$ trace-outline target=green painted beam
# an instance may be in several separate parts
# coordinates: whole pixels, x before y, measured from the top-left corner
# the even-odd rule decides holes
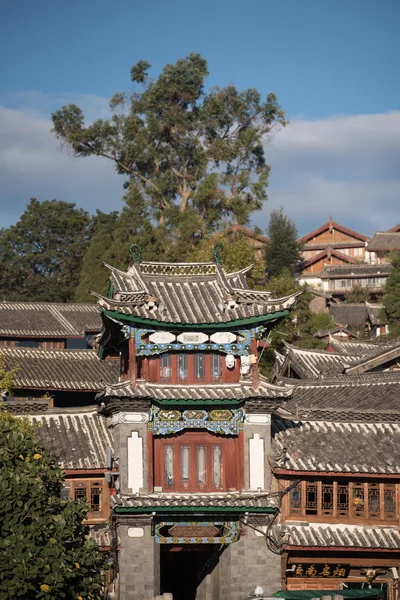
[[[162,322],[152,319],[146,319],[134,316],[135,315],[125,315],[116,311],[105,309],[103,309],[104,314],[112,318],[130,322],[135,324],[161,328],[165,328],[169,329],[173,328],[179,330],[201,330],[210,329],[215,330],[249,326],[285,317],[289,314],[290,310],[285,310],[260,316],[226,322],[224,323],[210,323],[192,324],[168,322]]]

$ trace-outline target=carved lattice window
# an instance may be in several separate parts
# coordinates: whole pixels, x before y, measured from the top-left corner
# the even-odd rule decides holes
[[[302,487],[299,483],[296,487],[291,489],[289,498],[290,504],[290,514],[302,514]]]
[[[322,503],[321,501],[322,514],[329,515],[333,514],[334,506],[334,488],[333,484],[327,484],[323,483],[322,486]]]
[[[363,483],[354,483],[352,491],[352,501],[353,515],[356,517],[363,517],[365,514],[365,491]]]
[[[384,490],[383,494],[384,498],[384,519],[395,520],[396,518],[396,486],[393,484],[384,484]]]
[[[368,484],[368,517],[376,519],[380,519],[380,484],[374,484],[370,483],[372,484]]]
[[[343,485],[338,485],[337,490],[337,514],[340,516],[347,516],[349,512],[349,495],[348,484]]]
[[[372,482],[361,482],[325,480],[321,481],[303,481],[290,491],[287,505],[289,515],[300,517],[309,516],[311,520],[321,519],[326,520],[350,521],[355,520],[393,521],[398,518],[398,508],[396,484]]]
[[[306,514],[313,515],[318,515],[318,484],[315,482],[306,482]]]

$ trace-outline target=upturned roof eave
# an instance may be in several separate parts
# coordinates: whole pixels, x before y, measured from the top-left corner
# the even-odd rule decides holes
[[[211,329],[215,330],[242,327],[240,326],[258,325],[264,322],[270,321],[285,317],[291,312],[288,308],[281,311],[273,312],[258,316],[250,317],[242,319],[238,319],[222,322],[192,323],[182,323],[171,321],[160,321],[156,319],[147,319],[142,317],[138,317],[134,315],[127,315],[120,312],[102,308],[103,314],[112,318],[127,321],[131,323],[136,323],[141,326],[145,326],[161,328],[188,329],[194,330]]]

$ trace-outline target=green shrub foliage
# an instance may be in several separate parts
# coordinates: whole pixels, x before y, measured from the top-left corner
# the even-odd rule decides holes
[[[61,499],[60,495],[64,473],[57,465],[56,459],[44,451],[32,426],[25,420],[17,419],[5,412],[0,412],[0,502],[1,512],[0,535],[0,600],[45,598],[52,599],[101,599],[102,575],[105,564],[99,549],[93,541],[87,539],[87,528],[82,524],[88,507],[84,504]]]

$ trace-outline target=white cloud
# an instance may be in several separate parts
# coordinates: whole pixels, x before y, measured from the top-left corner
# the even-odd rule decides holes
[[[31,196],[42,200],[54,198],[76,203],[78,207],[82,207],[91,212],[95,212],[96,208],[106,211],[120,209],[124,178],[116,173],[112,164],[105,159],[94,157],[83,159],[74,158],[60,148],[60,144],[50,132],[51,122],[39,115],[26,110],[16,110],[0,107],[0,129],[2,133],[0,140],[0,179],[1,183],[0,204],[0,226],[6,226],[18,220]]]
[[[387,229],[400,221],[400,111],[386,114],[344,116],[318,121],[297,120],[278,133],[266,150],[267,159],[272,167],[269,191],[269,201],[264,210],[262,219],[266,224],[270,209],[283,206],[284,212],[293,218],[302,235],[328,220],[330,214],[336,221],[369,235],[375,230]]]
[[[400,221],[400,111],[386,114],[342,116],[320,121],[293,120],[289,126],[278,133],[266,149],[267,160],[271,165],[269,200],[264,210],[253,221],[263,228],[267,227],[269,211],[283,205],[284,212],[293,218],[302,234],[313,229],[328,219],[330,215],[336,220],[363,233],[370,234],[376,229],[387,229]],[[51,133],[50,112],[65,103],[74,102],[83,107],[89,119],[107,116],[107,100],[93,96],[75,97],[71,94],[53,98],[39,92],[29,91],[13,97],[14,110],[0,106],[0,178],[1,184],[0,207],[0,226],[7,226],[18,219],[31,195],[41,200],[55,198],[75,203],[93,213],[97,207],[105,211],[120,210],[123,180],[106,159],[96,158],[76,159],[60,150],[59,143]]]

